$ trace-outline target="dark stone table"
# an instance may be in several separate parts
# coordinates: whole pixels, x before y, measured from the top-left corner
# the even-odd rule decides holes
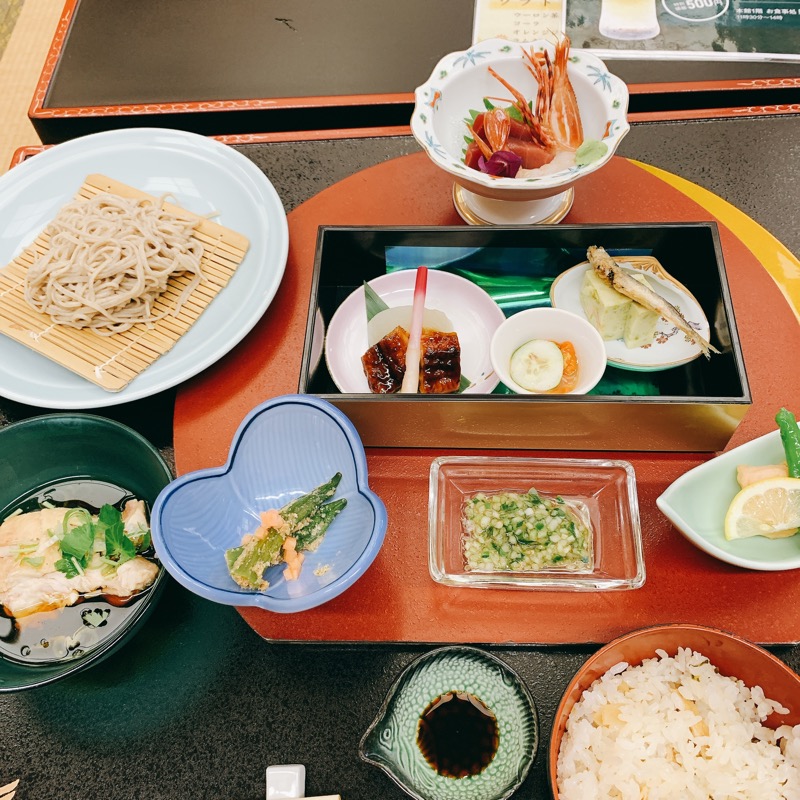
[[[397,674],[426,647],[400,645],[343,647],[267,643],[252,632],[234,609],[203,601],[171,582],[158,607],[143,630],[118,653],[84,673],[38,690],[0,697],[0,786],[19,777],[17,797],[68,800],[156,800],[185,797],[253,800],[264,797],[264,770],[269,764],[305,763],[308,795],[340,792],[346,800],[399,799],[405,796],[382,772],[358,760],[358,743]],[[690,179],[740,207],[796,253],[800,251],[800,115],[634,126],[619,152]],[[289,211],[316,192],[358,169],[418,149],[411,137],[241,146],[240,150],[266,171]],[[492,650],[521,674],[537,701],[543,737],[537,763],[517,797],[547,798],[546,755],[549,728],[563,689],[593,648],[497,647]],[[171,460],[173,390],[148,399],[100,411],[143,432]],[[38,409],[0,399],[0,425],[43,412]],[[795,669],[800,669],[799,646],[771,648]]]

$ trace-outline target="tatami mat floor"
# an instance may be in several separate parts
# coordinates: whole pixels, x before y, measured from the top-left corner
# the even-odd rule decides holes
[[[0,173],[6,171],[15,150],[21,146],[39,143],[39,139],[27,116],[29,106],[51,42],[64,6],[63,0],[0,0],[0,108]]]

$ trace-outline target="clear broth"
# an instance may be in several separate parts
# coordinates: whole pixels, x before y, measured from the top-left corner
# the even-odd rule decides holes
[[[74,605],[53,611],[41,612],[17,619],[4,615],[0,607],[0,656],[12,661],[27,665],[50,664],[79,658],[97,647],[121,630],[153,588],[153,584],[132,598],[121,598],[101,595],[90,598],[82,598]],[[85,478],[73,478],[52,484],[37,490],[0,513],[0,522],[19,508],[24,512],[40,510],[45,502],[58,506],[81,507],[96,515],[104,504],[109,504],[121,510],[127,501],[135,498],[130,492],[114,484]],[[158,563],[153,550],[142,554],[153,562]]]

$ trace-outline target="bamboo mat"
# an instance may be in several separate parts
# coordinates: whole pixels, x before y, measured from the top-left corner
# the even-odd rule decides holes
[[[52,40],[64,7],[64,0],[25,0],[24,4],[19,0],[12,0],[13,4],[20,6],[17,18],[6,47],[0,59],[0,128],[0,174],[6,171],[16,148],[39,143],[39,138],[27,117],[29,107]],[[8,17],[9,25],[12,17]]]
[[[170,277],[166,290],[154,304],[154,313],[166,315],[151,325],[138,323],[126,331],[105,336],[88,329],[79,329],[54,323],[49,315],[40,313],[30,306],[25,298],[25,280],[28,268],[48,250],[49,238],[45,230],[26,250],[0,271],[0,334],[4,334],[109,391],[120,391],[142,371],[170,349],[195,322],[227,283],[243,259],[249,244],[247,238],[206,218],[197,216],[168,203],[163,203],[166,210],[182,219],[199,220],[192,236],[203,244],[204,251],[200,263],[203,279],[178,308],[183,291],[191,281],[191,276],[181,274]],[[158,205],[159,199],[101,175],[90,175],[76,196],[86,199],[105,191],[127,198],[150,199]]]

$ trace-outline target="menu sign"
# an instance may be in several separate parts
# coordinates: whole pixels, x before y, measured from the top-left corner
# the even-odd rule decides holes
[[[501,37],[518,42],[527,42],[544,39],[552,39],[561,29],[563,18],[562,0],[476,0],[473,34],[473,42],[495,37]]]
[[[754,60],[800,60],[800,0],[563,0],[563,29],[576,47],[587,48],[615,58],[641,58],[644,53],[649,57],[679,59]]]

